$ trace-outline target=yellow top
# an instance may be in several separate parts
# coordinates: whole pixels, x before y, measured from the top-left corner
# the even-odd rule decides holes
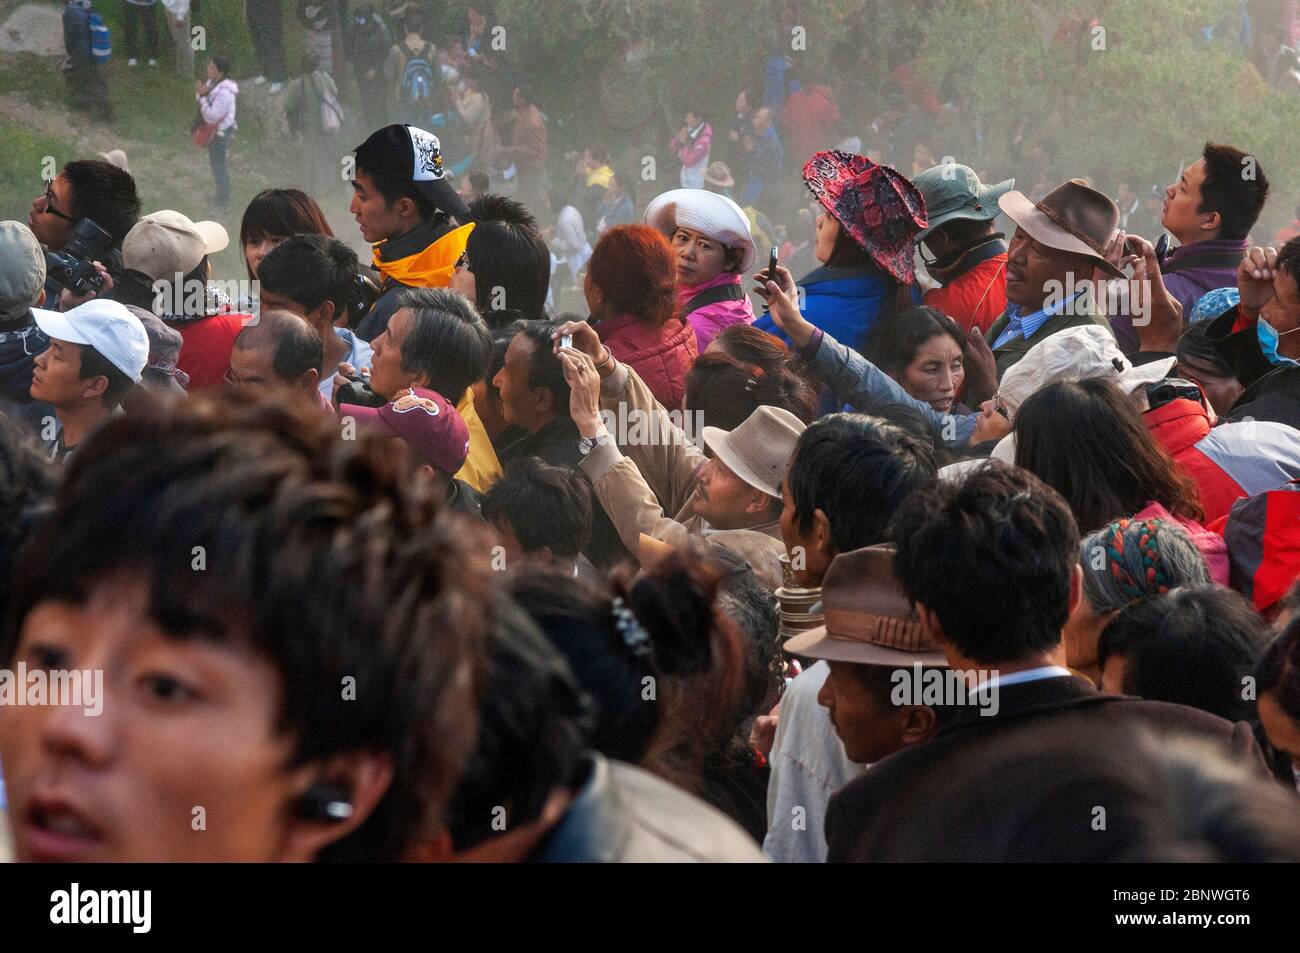
[[[471,222],[451,231],[416,254],[391,261],[381,260],[380,253],[381,244],[373,247],[373,265],[377,271],[401,284],[413,287],[447,287],[458,259],[465,249],[467,240],[475,225]]]
[[[586,183],[587,187],[596,186],[607,189],[610,187],[614,173],[613,169],[608,164],[604,164],[594,169],[588,170],[586,177]]]
[[[501,474],[501,466],[486,430],[475,410],[472,388],[466,392],[457,406],[457,410],[466,424],[469,432],[469,450],[465,465],[454,475],[481,493],[485,492]]]

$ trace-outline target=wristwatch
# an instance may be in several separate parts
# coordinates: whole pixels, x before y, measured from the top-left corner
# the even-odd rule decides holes
[[[610,439],[608,433],[603,433],[593,437],[580,437],[579,444],[579,451],[582,456],[587,456],[595,447],[606,443]]]

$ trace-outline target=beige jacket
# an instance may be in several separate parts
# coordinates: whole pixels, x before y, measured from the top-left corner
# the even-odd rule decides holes
[[[777,520],[740,530],[715,530],[694,513],[694,499],[699,470],[708,459],[687,433],[675,424],[634,370],[616,361],[615,369],[601,384],[600,409],[629,424],[629,434],[610,433],[616,438],[596,446],[580,463],[625,546],[634,554],[639,553],[641,533],[672,545],[683,545],[689,536],[699,536],[732,550],[747,561],[763,585],[774,589],[782,584],[780,556],[785,550]],[[615,442],[620,436],[629,441],[621,447]]]

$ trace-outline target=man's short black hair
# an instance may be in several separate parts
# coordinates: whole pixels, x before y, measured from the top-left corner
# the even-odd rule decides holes
[[[1256,157],[1230,145],[1206,143],[1203,152],[1205,164],[1205,176],[1201,186],[1201,202],[1197,209],[1198,213],[1219,212],[1220,220],[1219,239],[1244,240],[1257,221],[1268,197],[1269,183]]]
[[[11,592],[10,575],[14,561],[24,542],[37,526],[41,517],[51,504],[58,485],[59,468],[49,461],[49,456],[16,421],[4,414],[0,414],[0,580],[4,580],[4,585],[0,585],[0,624],[4,620]]]
[[[490,177],[488,173],[482,170],[473,170],[468,173],[468,178],[470,185],[474,192],[481,194],[486,193],[490,186]]]
[[[1253,716],[1254,701],[1243,699],[1242,686],[1268,643],[1268,626],[1243,596],[1227,588],[1206,585],[1177,588],[1167,593],[1146,597],[1125,607],[1103,630],[1098,641],[1098,660],[1103,669],[1112,655],[1126,660],[1121,691],[1147,699],[1181,704],[1207,711],[1232,721],[1248,720]]]
[[[328,236],[309,234],[293,235],[270,251],[259,265],[257,279],[265,289],[290,300],[311,312],[328,300],[334,303],[334,317],[342,316],[358,275],[359,265],[356,253],[340,240]]]
[[[545,388],[552,393],[553,408],[558,415],[565,416],[569,411],[571,390],[564,374],[563,366],[553,350],[552,333],[560,327],[560,322],[539,320],[522,322],[519,333],[525,336],[534,346],[530,361],[528,385],[532,389]]]
[[[469,204],[471,217],[477,223],[467,240],[466,255],[470,269],[475,276],[476,304],[481,312],[509,309],[518,310],[531,319],[543,318],[550,279],[550,253],[536,226],[536,220],[521,203],[502,196],[483,194]]]
[[[71,207],[68,213],[74,219],[89,218],[111,235],[114,247],[120,248],[123,241],[139,218],[142,207],[134,179],[131,174],[111,163],[101,160],[77,160],[65,164],[61,173],[70,187]]]
[[[417,463],[377,433],[343,441],[338,427],[307,401],[263,403],[195,398],[151,403],[112,419],[85,440],[69,462],[54,510],[37,531],[14,577],[10,615],[0,633],[0,666],[12,662],[23,622],[38,604],[54,600],[83,605],[97,587],[127,577],[148,586],[148,615],[168,635],[246,649],[275,667],[281,689],[275,730],[293,743],[286,771],[359,751],[389,755],[394,767],[393,781],[368,820],[317,856],[322,860],[398,861],[445,822],[443,811],[472,743],[490,608],[486,540],[467,522],[438,510],[413,479]],[[193,571],[194,547],[202,547],[207,570]],[[354,699],[340,692],[345,677],[356,678]]]
[[[579,472],[569,468],[550,465],[535,457],[523,457],[506,464],[502,475],[482,497],[482,516],[489,524],[509,526],[526,553],[535,553],[548,546],[554,555],[564,558],[575,558],[587,544],[590,536],[593,508],[591,487]]]
[[[400,347],[402,369],[408,373],[422,373],[428,378],[428,387],[442,394],[454,407],[473,384],[483,379],[492,348],[491,334],[471,303],[463,295],[445,288],[408,288],[399,293],[398,307],[411,309],[414,320]]]
[[[80,358],[79,380],[89,380],[102,375],[108,382],[106,389],[100,396],[104,406],[111,409],[119,406],[135,384],[132,379],[91,346],[79,344]]]
[[[235,349],[248,349],[268,346],[271,350],[272,368],[277,378],[286,383],[296,382],[311,368],[323,374],[324,352],[322,339],[315,329],[303,318],[291,312],[280,310],[273,310],[260,314],[256,322],[245,326],[235,340]]]
[[[939,480],[906,499],[892,527],[897,552],[894,566],[910,599],[935,613],[945,636],[963,656],[983,664],[1008,663],[1058,645],[1068,613],[1071,575],[1077,563],[1079,533],[1071,510],[1059,494],[1027,471],[992,460],[958,482]]]
[[[797,442],[787,478],[798,524],[805,532],[811,527],[816,509],[826,513],[836,551],[847,552],[886,541],[889,524],[905,498],[934,479],[936,471],[932,447],[896,426],[863,414],[837,413],[820,418],[807,428]]]

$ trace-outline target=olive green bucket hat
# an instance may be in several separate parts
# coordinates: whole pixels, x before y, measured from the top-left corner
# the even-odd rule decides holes
[[[915,238],[918,243],[936,228],[950,221],[959,219],[978,220],[991,220],[1000,213],[998,202],[1002,195],[1014,188],[1015,180],[1009,179],[995,185],[983,185],[974,170],[964,164],[944,163],[926,170],[914,177],[913,183],[924,197],[929,218],[927,225]]]

